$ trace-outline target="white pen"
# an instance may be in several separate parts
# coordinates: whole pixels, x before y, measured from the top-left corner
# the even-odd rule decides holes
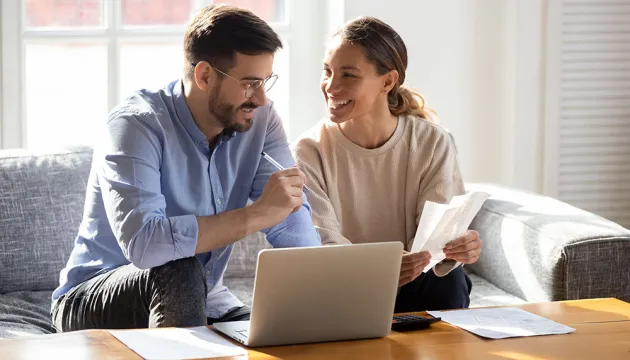
[[[279,170],[285,170],[285,168],[273,158],[263,151],[261,154],[263,158],[270,162],[273,165]],[[311,190],[305,185],[303,185],[303,189],[309,191]]]

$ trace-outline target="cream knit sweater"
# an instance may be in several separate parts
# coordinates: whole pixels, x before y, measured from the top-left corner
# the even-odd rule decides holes
[[[410,251],[425,201],[442,203],[449,202],[452,196],[464,193],[464,186],[459,169],[455,146],[448,132],[439,126],[414,116],[400,116],[394,133],[384,145],[375,149],[365,149],[347,139],[336,124],[328,120],[322,121],[298,139],[293,148],[299,168],[307,175],[307,185],[311,191],[306,193],[313,211],[313,222],[320,234],[324,245],[394,241],[402,242],[406,251]],[[444,261],[434,268],[436,275],[443,276],[457,265],[454,261]]]

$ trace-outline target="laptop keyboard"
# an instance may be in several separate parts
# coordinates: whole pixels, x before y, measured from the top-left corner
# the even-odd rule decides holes
[[[248,329],[243,329],[241,330],[237,330],[235,331],[246,338],[248,338]]]

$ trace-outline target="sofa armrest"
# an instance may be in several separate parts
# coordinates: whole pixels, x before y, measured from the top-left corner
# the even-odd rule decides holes
[[[589,298],[614,297],[630,302],[630,231],[617,224],[591,213],[574,207],[552,198],[509,188],[483,184],[467,184],[467,190],[488,191],[491,195],[473,221],[470,228],[478,231],[483,242],[482,253],[478,262],[466,267],[503,290],[528,301],[551,301]]]

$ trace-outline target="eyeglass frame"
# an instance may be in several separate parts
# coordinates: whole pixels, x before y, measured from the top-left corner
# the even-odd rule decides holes
[[[238,82],[245,87],[245,92],[244,94],[246,99],[249,99],[253,96],[255,91],[262,86],[266,85],[269,80],[274,79],[274,81],[271,86],[267,89],[263,88],[266,94],[274,86],[278,78],[278,74],[273,73],[265,79],[260,79],[252,80],[250,84],[243,83],[244,80],[240,80],[228,74],[213,66],[212,64],[208,63],[211,67],[211,68],[225,76]],[[195,64],[191,64],[194,68],[199,62]],[[259,85],[253,85],[257,83]],[[251,90],[251,92],[248,96],[248,94]]]

